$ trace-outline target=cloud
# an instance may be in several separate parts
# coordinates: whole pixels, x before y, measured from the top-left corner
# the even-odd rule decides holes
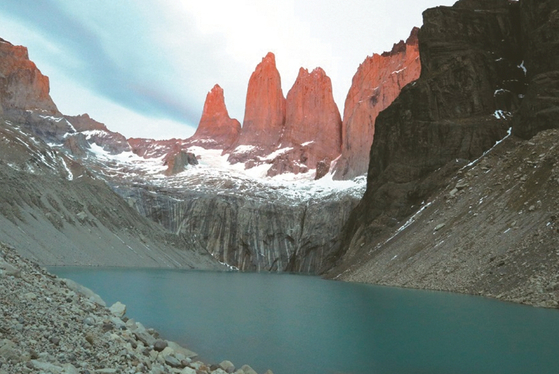
[[[66,73],[93,91],[106,97],[112,101],[140,113],[152,116],[163,117],[191,124],[197,124],[200,109],[190,104],[187,95],[175,91],[173,86],[167,86],[176,74],[170,67],[156,42],[149,37],[149,21],[136,7],[124,9],[110,1],[80,2],[25,1],[8,1],[1,4],[0,9],[16,17],[28,27],[34,29],[47,39],[56,43],[60,54],[50,56],[51,64],[55,58],[58,64],[63,65]]]
[[[421,12],[426,8],[441,4],[451,5],[455,0],[404,0],[396,2],[385,0],[287,0],[283,1],[271,0],[121,0],[72,1],[62,0],[1,0],[0,5],[0,37],[28,46],[31,58],[50,77],[53,98],[62,111],[69,107],[76,114],[85,112],[105,122],[108,127],[132,136],[139,136],[154,131],[151,137],[159,137],[163,131],[153,130],[156,124],[171,125],[183,138],[182,125],[191,133],[198,124],[207,92],[217,83],[224,89],[226,103],[231,116],[242,121],[248,80],[255,67],[269,51],[275,53],[285,96],[292,85],[300,67],[312,69],[320,65],[332,79],[334,96],[341,112],[353,75],[366,56],[389,50],[395,42],[407,37],[412,27],[421,25]]]

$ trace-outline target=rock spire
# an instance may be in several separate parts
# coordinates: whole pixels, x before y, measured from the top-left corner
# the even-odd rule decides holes
[[[194,135],[189,139],[192,144],[201,145],[207,148],[225,149],[230,147],[238,138],[241,130],[241,126],[238,120],[230,118],[225,103],[223,90],[217,83],[207,95],[201,119]]]
[[[286,102],[281,86],[281,80],[280,75],[276,67],[275,55],[269,52],[257,66],[249,80],[246,101],[245,112],[242,131],[238,140],[232,147],[232,152],[239,146],[250,146],[256,148],[255,152],[259,154],[267,154],[278,146],[285,120]],[[236,158],[234,152],[229,159],[233,162],[244,160]]]

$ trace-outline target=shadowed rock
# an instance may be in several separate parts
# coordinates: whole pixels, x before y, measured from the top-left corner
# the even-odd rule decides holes
[[[366,173],[368,165],[370,148],[373,141],[375,130],[375,121],[379,113],[390,105],[399,94],[403,87],[419,77],[420,69],[419,49],[417,35],[419,29],[414,28],[406,42],[402,41],[394,45],[392,51],[367,57],[359,67],[352,81],[345,103],[342,133],[342,141],[341,156],[335,166],[334,179],[350,179]]]

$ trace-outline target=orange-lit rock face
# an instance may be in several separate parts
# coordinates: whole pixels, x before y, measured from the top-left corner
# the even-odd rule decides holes
[[[287,172],[297,173],[306,172],[310,169],[316,169],[318,163],[322,161],[323,168],[328,169],[331,161],[339,155],[341,150],[341,116],[333,98],[331,80],[321,68],[316,68],[310,73],[305,69],[301,68],[297,78],[286,99],[286,120],[280,143],[281,148],[287,147],[292,148],[273,160],[272,165],[268,172],[268,177]]]
[[[334,179],[349,179],[367,173],[369,154],[374,136],[375,120],[379,112],[387,108],[398,95],[403,87],[409,83],[419,78],[421,68],[417,35],[419,30],[415,27],[405,43],[402,41],[394,46],[391,52],[387,52],[380,55],[375,54],[371,57],[367,57],[359,67],[352,81],[352,85],[348,93],[345,103],[342,130],[342,154],[335,167]]]
[[[301,68],[294,84],[287,96],[286,111],[286,122],[284,132],[281,141],[282,145],[299,145],[307,143],[312,146],[313,152],[318,161],[326,157],[333,159],[339,155],[341,150],[341,117],[333,97],[331,80],[321,68],[316,68],[310,73],[305,69]],[[313,161],[308,165],[314,168]]]
[[[215,85],[207,95],[201,119],[198,127],[195,133],[189,140],[194,145],[199,145],[206,148],[223,149],[229,148],[238,138],[241,130],[241,124],[235,119],[231,119],[226,108],[223,90],[219,85]]]
[[[262,150],[263,154],[267,153],[278,145],[285,120],[285,100],[281,86],[281,79],[275,63],[275,57],[273,53],[268,53],[257,66],[249,80],[243,124],[241,134],[237,142],[233,145],[233,149],[239,145],[254,146]],[[233,157],[229,157],[232,162],[239,161]]]
[[[0,38],[0,112],[12,109],[23,110],[43,110],[52,114],[59,113],[49,94],[49,79],[41,73],[34,63],[29,60],[27,48],[20,46],[15,46],[8,42]]]

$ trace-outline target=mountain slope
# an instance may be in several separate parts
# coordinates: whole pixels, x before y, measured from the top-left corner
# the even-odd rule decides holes
[[[362,247],[346,254],[346,263],[329,275],[341,280],[450,291],[489,296],[505,300],[547,307],[559,307],[559,167],[558,130],[548,130],[538,134],[529,141],[510,136],[472,166],[461,164],[462,168],[443,190],[429,198],[411,218],[399,222],[396,230],[378,235],[368,241],[361,241]]]
[[[195,251],[189,249],[187,238],[169,233],[134,210],[101,179],[97,177],[79,162],[47,144],[67,144],[69,150],[86,153],[92,146],[87,140],[87,136],[117,154],[130,147],[120,134],[109,132],[105,126],[85,116],[65,117],[60,114],[49,95],[48,80],[28,58],[26,49],[0,39],[0,191],[0,240],[18,248],[19,252],[45,265],[85,265],[174,267],[226,269],[205,250]],[[79,137],[74,143],[66,135],[80,132]]]
[[[375,140],[371,149],[367,190],[361,202],[353,212],[343,233],[342,259],[329,275],[340,279],[473,293],[544,306],[558,306],[557,271],[558,267],[556,219],[559,197],[557,186],[557,129],[538,133],[547,128],[558,128],[554,117],[559,107],[559,91],[550,88],[559,69],[557,53],[539,53],[535,59],[534,50],[540,51],[541,45],[552,46],[559,42],[558,1],[523,2],[460,0],[452,7],[440,7],[424,11],[424,24],[419,34],[422,68],[421,78],[404,89],[398,99],[377,118]],[[503,138],[507,138],[486,155],[487,150]],[[513,134],[525,137],[536,134],[532,139],[523,141]],[[546,34],[545,43],[532,38]],[[486,154],[477,162],[468,162]]]
[[[186,238],[170,234],[140,215],[109,188],[105,182],[95,177],[81,165],[52,149],[41,140],[27,134],[9,121],[1,121],[0,128],[2,142],[0,149],[0,240],[17,248],[20,253],[44,265],[148,266],[225,269],[205,251],[196,252],[188,249]]]

